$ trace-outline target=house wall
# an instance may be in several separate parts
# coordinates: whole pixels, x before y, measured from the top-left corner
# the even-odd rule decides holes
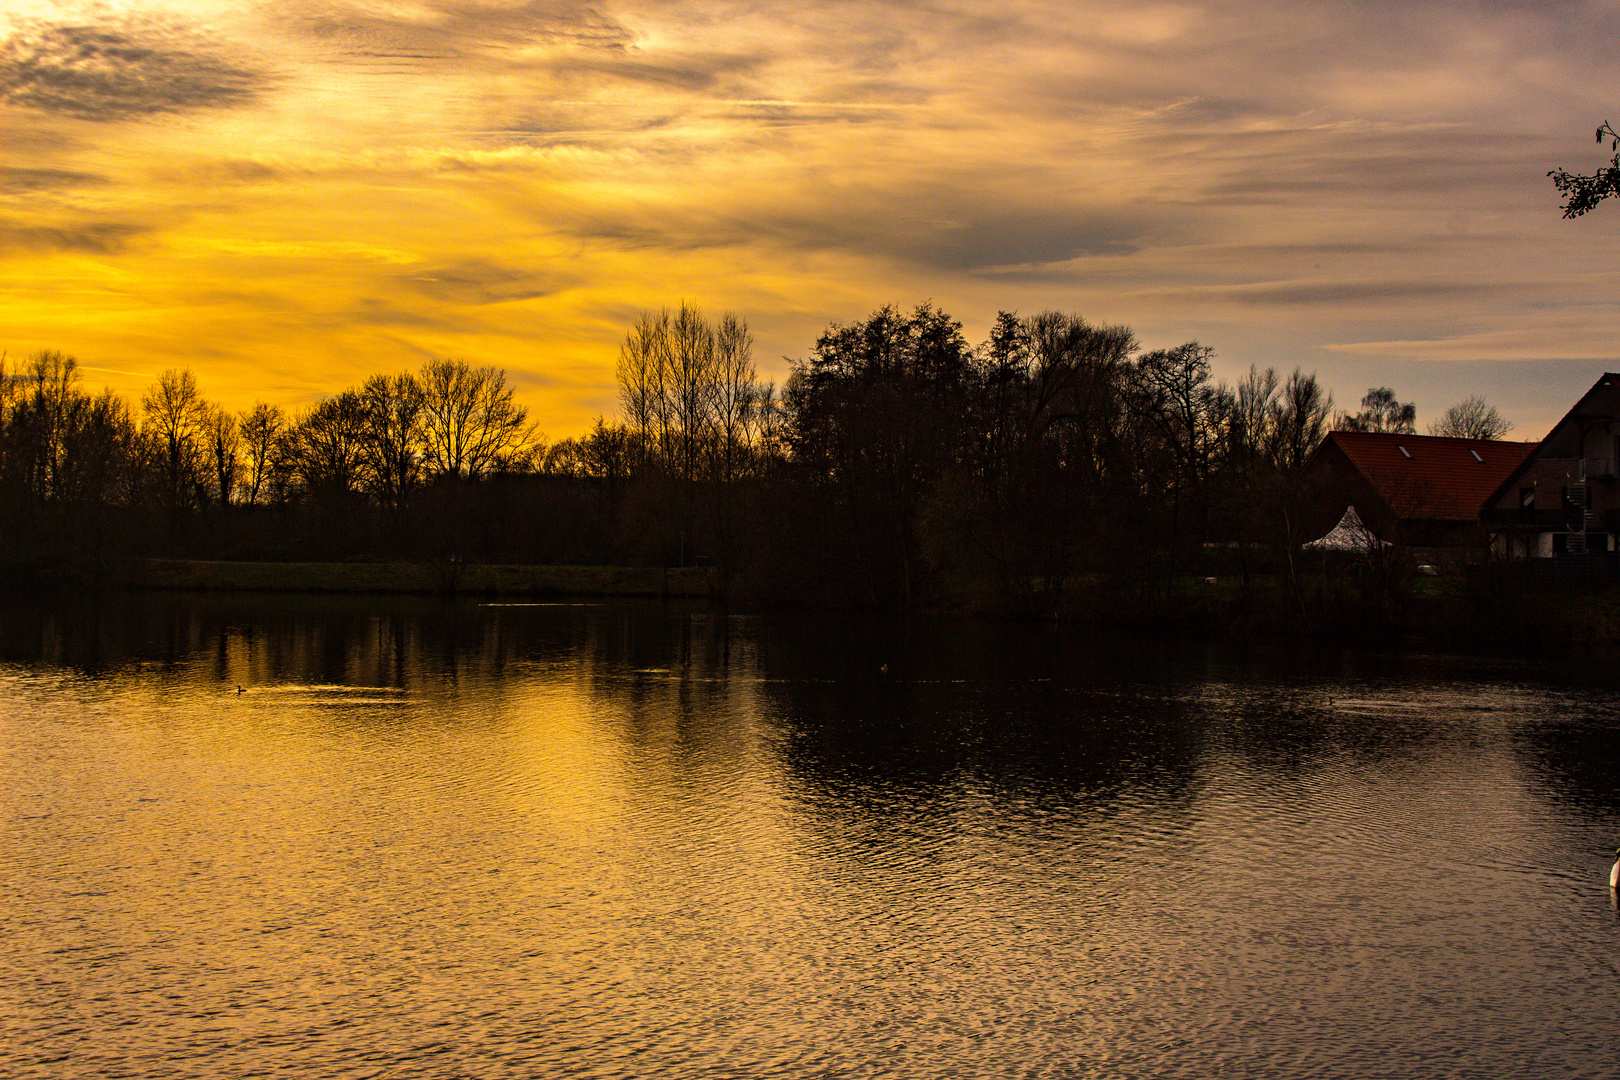
[[[1616,550],[1620,545],[1620,419],[1620,384],[1607,374],[1570,411],[1536,449],[1530,461],[1486,507],[1486,517],[1491,521],[1493,550],[1511,558],[1553,558],[1579,518],[1577,510],[1565,500],[1571,488],[1585,487],[1585,508],[1600,515],[1599,527],[1586,530],[1587,550]]]
[[[1323,535],[1337,525],[1348,507],[1353,505],[1366,528],[1382,541],[1395,542],[1398,522],[1389,506],[1343,452],[1335,444],[1327,443],[1309,462],[1305,478],[1312,492],[1313,525],[1309,532],[1315,536]]]

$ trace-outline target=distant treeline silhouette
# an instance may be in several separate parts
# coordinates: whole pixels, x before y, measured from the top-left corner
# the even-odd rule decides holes
[[[769,599],[909,607],[944,604],[1047,610],[1076,582],[1104,581],[1148,594],[1200,566],[1213,540],[1285,559],[1310,526],[1300,468],[1330,427],[1332,400],[1312,374],[1253,369],[1234,387],[1212,379],[1211,348],[1195,343],[1142,352],[1131,330],[1056,312],[999,316],[986,342],[970,346],[959,323],[927,303],[907,312],[886,306],[858,323],[829,326],[779,389],[758,379],[747,324],[730,313],[713,320],[688,304],[641,318],[625,337],[618,364],[622,415],[547,445],[516,401],[503,371],[444,358],[413,372],[376,375],[295,415],[263,402],[235,415],[206,400],[190,370],[165,371],[134,409],[111,392],[88,393],[73,358],[49,351],[0,369],[0,537],[13,578],[97,578],[138,556],[290,560],[371,559],[711,566],[732,589]],[[1348,424],[1412,423],[1412,413],[1381,388]]]

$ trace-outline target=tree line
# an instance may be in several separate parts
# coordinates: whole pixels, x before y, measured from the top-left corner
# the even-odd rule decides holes
[[[133,409],[112,392],[88,393],[75,358],[46,350],[18,364],[0,358],[0,505],[13,561],[34,562],[58,559],[90,565],[121,554],[338,555],[398,552],[411,511],[494,475],[530,470],[543,447],[501,371],[456,360],[430,360],[419,371],[375,376],[295,414],[265,402],[235,414],[204,398],[192,371],[165,370]],[[287,532],[253,541],[254,532],[267,521],[251,511],[276,511]]]
[[[264,402],[234,414],[207,400],[190,370],[165,371],[134,407],[110,392],[89,393],[73,358],[49,351],[0,369],[0,523],[14,575],[37,575],[41,566],[84,575],[137,556],[711,565],[741,591],[784,599],[913,607],[945,602],[1050,609],[1076,581],[1104,579],[1147,596],[1210,559],[1210,549],[1290,552],[1312,527],[1300,469],[1330,428],[1414,431],[1415,411],[1386,388],[1371,389],[1358,412],[1341,414],[1313,373],[1252,369],[1233,385],[1213,378],[1214,350],[1196,342],[1144,352],[1131,330],[1057,312],[999,315],[985,342],[969,344],[958,321],[926,302],[909,312],[887,306],[854,323],[830,325],[778,387],[758,377],[747,323],[729,312],[711,320],[691,304],[642,316],[624,335],[617,367],[621,414],[599,418],[587,432],[548,444],[519,405],[503,370],[435,358],[416,371],[377,375],[294,414]],[[1468,398],[1430,431],[1496,438],[1506,427],[1483,399]]]

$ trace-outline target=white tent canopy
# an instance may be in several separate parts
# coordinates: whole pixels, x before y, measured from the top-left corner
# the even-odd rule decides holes
[[[1365,552],[1390,546],[1377,538],[1363,523],[1353,505],[1348,507],[1337,525],[1323,537],[1301,545],[1308,550],[1343,551],[1358,551]]]

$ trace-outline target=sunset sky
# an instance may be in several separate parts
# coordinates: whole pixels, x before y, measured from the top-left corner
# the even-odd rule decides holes
[[[504,367],[549,437],[569,436],[617,405],[612,369],[624,331],[640,311],[687,300],[749,320],[762,374],[779,379],[828,323],[931,298],[981,341],[997,310],[1060,309],[1133,328],[1150,349],[1196,339],[1217,349],[1217,375],[1234,380],[1252,364],[1317,371],[1344,407],[1378,384],[1419,405],[1419,429],[1463,395],[1479,391],[1535,439],[1605,370],[1620,367],[1620,203],[1564,222],[1548,169],[1594,170],[1609,159],[1592,130],[1620,113],[1620,3],[1144,3],[618,2],[188,0],[134,4],[8,1],[0,22],[0,344],[14,358],[52,347],[78,356],[92,389],[105,383],[135,399],[165,367],[192,367],[206,395],[236,409],[259,399],[299,407],[371,375],[446,355]]]

